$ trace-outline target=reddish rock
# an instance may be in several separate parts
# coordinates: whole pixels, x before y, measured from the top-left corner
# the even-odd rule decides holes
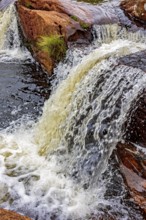
[[[18,8],[18,11],[22,27],[26,38],[30,41],[36,41],[40,36],[45,35],[45,36],[55,34],[63,35],[66,39],[67,40],[70,36],[74,35],[77,31],[84,31],[81,27],[78,22],[76,22],[65,14],[56,12],[57,11],[50,11],[50,12],[42,10],[31,10],[25,7],[20,5]]]
[[[125,11],[131,18],[137,19],[142,22],[146,22],[146,1],[144,0],[124,0],[121,2],[121,6]]]
[[[17,4],[18,13],[22,29],[25,37],[30,44],[31,47],[35,57],[38,62],[42,64],[42,66],[46,69],[48,73],[51,73],[54,66],[54,60],[50,58],[48,54],[43,52],[44,51],[40,51],[37,45],[38,38],[41,36],[59,35],[63,36],[66,42],[70,39],[84,38],[86,37],[90,39],[92,35],[87,35],[87,32],[81,27],[79,22],[73,20],[72,18],[65,14],[60,12],[55,11],[37,10],[33,10],[23,6],[19,3],[20,4]],[[25,0],[23,3],[24,4]]]
[[[20,22],[22,30],[27,41],[30,42],[30,46],[38,62],[41,63],[44,68],[50,73],[51,73],[54,66],[54,60],[46,53],[39,51],[37,44],[38,39],[40,36],[61,35],[66,43],[69,41],[75,41],[80,38],[80,42],[90,42],[92,38],[90,30],[91,25],[96,24],[104,24],[118,22],[117,17],[113,8],[110,4],[105,6],[105,8],[100,6],[94,6],[89,4],[83,3],[72,2],[71,0],[36,0],[38,1],[30,0],[20,0],[17,4],[17,9]],[[106,10],[110,8],[110,10]]]
[[[29,3],[30,7],[35,9],[40,10],[55,11],[66,14],[70,16],[74,16],[81,20],[82,21],[89,24],[93,24],[98,23],[96,24],[112,23],[117,22],[117,17],[115,13],[115,11],[112,5],[110,3],[106,8],[111,10],[104,10],[104,6],[94,5],[89,4],[85,3],[78,2],[74,2],[70,0],[39,0],[35,1],[33,0],[29,0]],[[28,0],[21,0],[21,4],[25,5],[25,7],[28,3]]]
[[[51,59],[48,54],[41,51],[39,49],[37,45],[38,38],[41,36],[59,35],[63,36],[65,41],[66,41],[73,36],[77,39],[77,37],[82,38],[84,34],[84,30],[81,28],[80,24],[69,17],[68,15],[54,11],[34,10],[32,10],[20,5],[18,5],[18,12],[22,29],[25,37],[28,42],[30,42],[31,47],[33,52],[34,52],[36,58],[43,66],[50,74],[54,66],[54,60]],[[90,35],[89,38],[91,37]]]
[[[137,148],[131,143],[127,143],[123,144],[119,143],[117,147],[117,154],[120,164],[120,168],[125,180],[125,182],[128,187],[132,197],[133,197],[134,200],[144,211],[146,214],[146,156],[141,152],[143,151],[137,151]]]
[[[129,114],[129,119],[126,125],[125,138],[125,143],[121,144],[120,142],[117,146],[117,153],[116,151],[119,161],[119,165],[127,186],[135,202],[144,210],[146,216],[146,93],[144,90],[143,93],[133,105],[133,107],[130,113]]]
[[[23,216],[12,211],[1,209],[0,210],[0,220],[32,220],[30,218]]]

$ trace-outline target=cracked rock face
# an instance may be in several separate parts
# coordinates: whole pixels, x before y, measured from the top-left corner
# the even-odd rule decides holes
[[[132,18],[137,20],[142,23],[146,23],[146,1],[144,0],[124,0],[121,2],[121,6],[124,11]]]

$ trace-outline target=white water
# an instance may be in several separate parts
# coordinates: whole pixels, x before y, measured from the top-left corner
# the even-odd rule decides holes
[[[113,213],[118,213],[118,219],[129,219],[129,214],[134,212],[120,202],[120,198],[105,200],[104,196],[106,191],[106,182],[110,181],[110,177],[103,181],[102,174],[107,168],[108,160],[118,141],[121,140],[122,132],[122,125],[126,119],[126,115],[132,102],[146,85],[146,75],[140,70],[122,65],[118,65],[118,57],[146,49],[145,43],[136,43],[135,41],[117,40],[109,44],[105,44],[93,51],[87,56],[71,71],[67,78],[60,83],[50,98],[45,104],[43,114],[36,125],[30,121],[23,121],[20,127],[8,128],[0,132],[0,205],[5,208],[12,209],[38,220],[51,220],[52,218],[62,220],[75,220],[79,219],[90,220],[92,215],[99,215],[106,206],[109,206]],[[137,219],[143,219],[139,215],[139,212],[132,214]],[[13,59],[10,52],[10,60]],[[17,49],[20,50],[20,43]],[[124,194],[123,190],[120,195]]]
[[[83,57],[89,54],[100,46],[105,43],[109,44],[115,40],[120,40],[118,39],[125,40],[129,40],[130,42],[137,43],[141,43],[146,44],[146,31],[140,29],[139,31],[135,32],[128,32],[127,29],[117,24],[109,24],[107,25],[94,25],[93,30],[94,41],[88,46],[82,47],[74,47],[69,50],[68,50],[66,58],[64,62],[59,64],[55,70],[55,78],[53,81],[52,90],[54,91],[59,83],[67,77],[73,67],[76,66],[82,61]]]
[[[21,45],[21,42],[19,34],[18,25],[15,8],[13,4],[12,4],[4,11],[0,11],[0,62],[12,62],[28,61],[32,61],[32,58],[30,54],[26,48]]]

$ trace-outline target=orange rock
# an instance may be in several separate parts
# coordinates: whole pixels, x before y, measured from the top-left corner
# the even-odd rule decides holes
[[[91,5],[86,3],[76,2],[69,0],[39,0],[35,1],[33,0],[29,0],[29,5],[33,8],[39,10],[55,11],[66,14],[70,16],[75,16],[82,21],[89,24],[102,23],[112,23],[117,22],[117,17],[113,8],[114,7],[109,4],[108,7],[110,7],[110,11],[104,10],[105,9],[101,6]],[[26,6],[28,1],[28,0],[21,0],[20,3]]]
[[[0,220],[32,220],[30,218],[23,216],[12,211],[6,210],[4,209],[0,209]]]
[[[81,38],[79,39],[85,38],[88,40],[92,39],[91,38],[91,34],[88,34],[80,25],[80,23],[74,20],[66,14],[55,11],[36,10],[32,10],[23,6],[18,3],[17,5],[17,9],[22,29],[22,30],[27,41],[29,42],[35,57],[38,62],[42,64],[42,65],[47,71],[47,72],[51,74],[53,68],[55,63],[48,54],[41,51],[39,51],[39,49],[37,45],[38,38],[41,36],[60,35],[63,37],[65,42],[66,42],[70,39],[77,40],[75,39]]]
[[[76,22],[65,14],[56,12],[57,11],[50,11],[50,12],[42,10],[31,10],[23,6],[18,6],[18,11],[22,27],[26,38],[30,41],[36,41],[38,37],[42,36],[43,35],[48,35],[57,34],[62,35],[67,39],[78,31],[83,31],[78,22]]]
[[[90,33],[90,28],[92,24],[102,24],[113,23],[118,22],[118,20],[114,10],[112,6],[108,5],[105,9],[100,6],[95,6],[88,4],[84,3],[74,2],[70,0],[36,0],[38,1],[30,0],[19,0],[17,3],[17,9],[20,22],[22,30],[27,41],[30,42],[30,46],[38,62],[42,64],[42,65],[47,71],[50,75],[55,64],[54,60],[46,53],[39,51],[37,45],[37,41],[40,36],[61,35],[64,39],[66,43],[69,41],[75,41],[79,39],[83,42],[90,42],[92,38],[91,31]],[[109,12],[107,11],[107,7],[110,8]]]

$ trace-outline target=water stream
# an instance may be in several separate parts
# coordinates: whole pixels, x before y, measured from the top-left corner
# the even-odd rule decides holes
[[[70,48],[64,61],[58,65],[55,71],[55,78],[52,84],[53,89],[51,97],[44,104],[42,116],[38,117],[37,123],[32,117],[27,117],[19,119],[19,123],[14,122],[5,128],[1,129],[0,134],[0,206],[4,208],[11,209],[26,215],[30,217],[34,220],[84,220],[97,219],[101,214],[108,215],[103,219],[109,219],[108,214],[120,220],[131,219],[142,220],[143,217],[132,200],[130,204],[125,202],[126,190],[121,176],[115,166],[113,169],[109,162],[110,157],[118,142],[122,140],[122,126],[130,109],[131,104],[146,85],[146,74],[140,69],[128,66],[120,63],[118,58],[134,53],[142,51],[146,49],[146,40],[145,32],[136,32],[130,33],[125,29],[115,24],[116,25],[94,26],[95,39],[91,45],[85,48]],[[0,62],[0,69],[7,69],[7,64],[16,66],[18,73],[23,66],[34,62],[27,49],[23,47],[19,34],[15,10],[14,6],[12,5],[0,13]],[[118,188],[116,196],[114,191],[108,196],[109,185],[112,183],[113,178],[116,178]],[[38,97],[29,110],[30,112],[37,104]]]

